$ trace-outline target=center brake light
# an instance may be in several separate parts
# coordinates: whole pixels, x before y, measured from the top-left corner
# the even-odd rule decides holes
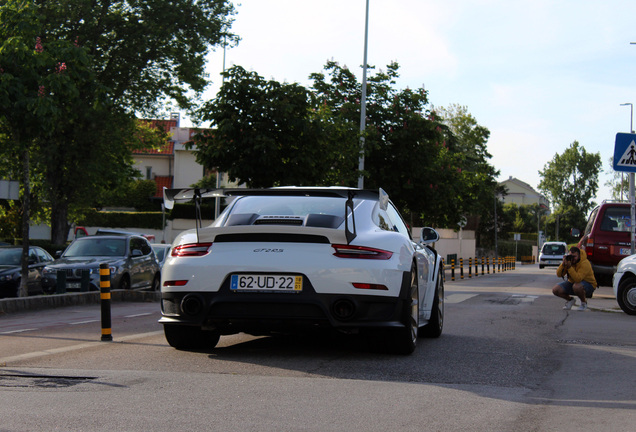
[[[360,246],[336,244],[331,244],[335,251],[334,256],[341,258],[373,259],[380,260],[389,260],[392,256],[392,252],[378,249]]]
[[[185,244],[174,247],[171,252],[171,256],[176,257],[182,257],[203,256],[209,253],[211,247],[213,243],[210,242],[206,243],[197,243]]]

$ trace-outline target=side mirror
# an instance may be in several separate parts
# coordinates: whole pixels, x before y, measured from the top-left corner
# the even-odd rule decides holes
[[[143,254],[141,250],[137,249],[133,249],[131,255],[132,257],[136,257],[143,256]]]
[[[429,244],[437,242],[439,240],[439,236],[438,232],[434,229],[429,227],[425,227],[421,229],[420,239],[420,243],[425,244]]]
[[[61,257],[63,252],[62,250],[59,250],[55,252],[55,258],[59,258]]]
[[[571,236],[577,238],[580,236],[580,230],[575,228],[571,228],[570,233]]]

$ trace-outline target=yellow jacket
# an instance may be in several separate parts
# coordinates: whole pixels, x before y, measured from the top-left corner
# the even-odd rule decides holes
[[[567,270],[568,281],[572,283],[577,283],[583,281],[590,283],[596,289],[598,285],[595,278],[591,264],[587,258],[586,252],[582,249],[580,251],[580,261],[576,264],[568,269]],[[567,273],[565,267],[561,263],[556,272],[557,276],[562,277]]]

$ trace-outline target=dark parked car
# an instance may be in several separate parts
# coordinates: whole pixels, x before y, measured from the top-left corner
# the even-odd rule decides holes
[[[11,297],[17,297],[19,288],[21,281],[21,264],[22,246],[0,246],[0,298]],[[45,265],[51,263],[54,259],[48,252],[41,248],[36,246],[29,247],[28,269],[28,295],[35,295],[43,293],[41,282],[42,276],[42,271]]]
[[[100,284],[99,265],[105,263],[109,265],[111,273],[111,289],[141,289],[150,288],[158,291],[160,284],[160,267],[152,248],[145,238],[134,235],[99,235],[79,238],[73,241],[59,258],[45,268],[43,272],[43,289],[48,292],[55,292],[57,287],[57,271],[64,271],[66,276],[66,291],[78,291],[82,288],[81,284],[83,271],[88,270],[89,274],[89,290],[99,290]]]

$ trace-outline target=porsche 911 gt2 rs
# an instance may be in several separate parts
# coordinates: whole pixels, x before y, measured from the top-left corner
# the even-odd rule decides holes
[[[221,336],[242,332],[257,335],[314,328],[328,328],[352,332],[366,332],[379,336],[391,352],[406,354],[413,352],[419,336],[438,337],[442,334],[444,311],[444,284],[441,256],[430,246],[440,238],[433,228],[423,228],[418,243],[411,239],[410,230],[385,192],[336,187],[320,188],[285,187],[268,189],[173,189],[164,191],[168,201],[207,198],[223,196],[234,198],[212,225],[183,232],[173,241],[172,250],[163,267],[161,294],[162,322],[168,343],[178,349],[214,348]]]

